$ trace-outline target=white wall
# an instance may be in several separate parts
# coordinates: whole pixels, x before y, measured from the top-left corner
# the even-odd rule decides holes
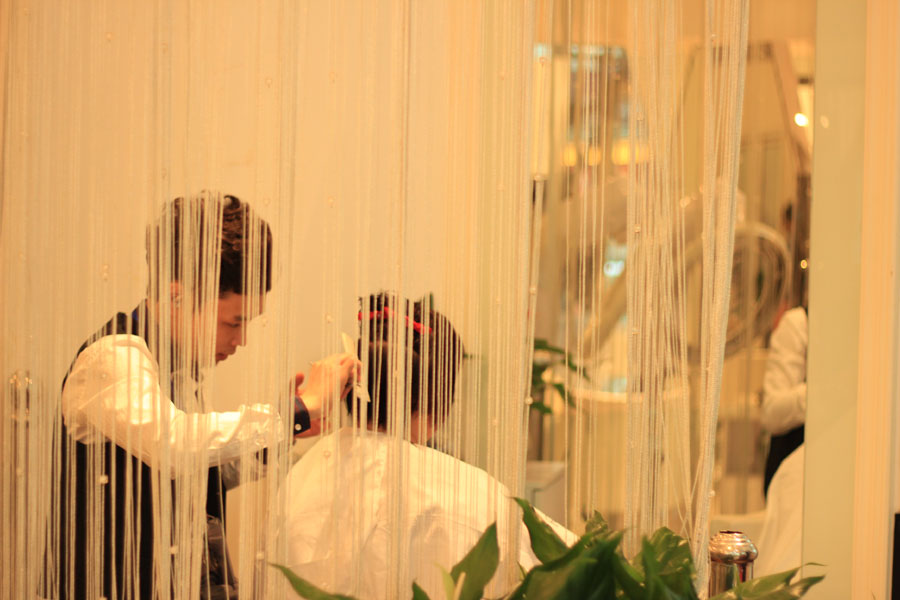
[[[860,4],[833,0],[820,0],[817,11],[815,129],[812,193],[808,373],[808,399],[802,561],[826,564],[827,578],[809,594],[811,598],[851,598],[852,533],[855,468],[858,352],[860,292],[859,288],[863,176],[865,53],[866,18]]]

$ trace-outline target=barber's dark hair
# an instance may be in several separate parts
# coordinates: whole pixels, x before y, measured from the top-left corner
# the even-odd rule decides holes
[[[271,290],[272,276],[272,234],[269,225],[245,202],[234,196],[203,192],[191,198],[177,198],[165,204],[158,219],[148,227],[146,243],[148,264],[151,270],[151,279],[155,268],[160,281],[165,280],[164,271],[171,268],[170,279],[183,281],[183,265],[194,259],[194,284],[202,290],[207,278],[218,271],[218,292],[220,296],[229,292],[244,294],[253,291],[263,293]],[[205,250],[210,235],[214,235],[217,227],[219,242],[217,252],[219,259],[218,270],[211,269],[205,258],[209,253]],[[162,253],[159,247],[169,243],[171,248]],[[164,262],[162,256],[169,256]]]
[[[422,407],[423,395],[429,421],[438,425],[447,418],[451,404],[455,398],[456,380],[464,353],[464,348],[460,337],[448,319],[440,313],[431,309],[426,300],[411,302],[385,292],[362,299],[359,315],[361,332],[368,331],[367,347],[363,347],[363,338],[358,342],[359,356],[368,358],[367,385],[372,402],[365,405],[367,421],[380,427],[387,427],[389,410],[388,402],[395,379],[392,375],[396,366],[406,373],[400,397],[408,400],[410,414],[418,413]],[[349,394],[346,400],[348,409],[352,411],[353,394]],[[396,340],[397,326],[402,340]],[[398,350],[402,348],[406,350],[402,356]],[[396,361],[403,361],[403,367]]]

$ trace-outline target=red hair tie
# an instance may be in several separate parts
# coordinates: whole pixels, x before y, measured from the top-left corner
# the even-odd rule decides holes
[[[370,321],[378,318],[382,318],[386,319],[391,317],[393,312],[389,307],[385,307],[381,310],[375,311],[370,311],[368,318]],[[407,326],[412,326],[414,330],[421,335],[425,328],[421,323],[410,320],[409,316],[404,316]],[[358,312],[358,321],[362,321],[363,317],[363,312]],[[429,334],[433,333],[433,329],[429,326],[428,331]]]

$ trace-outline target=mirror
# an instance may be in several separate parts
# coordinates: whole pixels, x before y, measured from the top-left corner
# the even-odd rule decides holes
[[[536,44],[535,60],[550,62],[550,92],[545,108],[546,158],[537,162],[544,194],[535,338],[582,360],[569,374],[552,353],[536,351],[536,368],[545,363],[547,382],[567,382],[565,401],[553,386],[546,387],[543,400],[551,414],[532,412],[529,445],[529,485],[536,498],[546,498],[544,509],[576,530],[593,508],[601,511],[614,528],[624,526],[626,470],[620,449],[627,443],[626,409],[628,333],[626,314],[628,167],[641,162],[641,145],[629,146],[629,89],[634,58],[625,31],[616,33],[617,9],[607,11],[608,29],[593,37],[585,33],[602,21],[579,2],[559,3],[549,42]],[[791,313],[805,326],[805,318],[788,311],[807,304],[814,67],[815,2],[807,1],[786,3],[758,1],[751,4],[741,137],[733,265],[716,440],[711,529],[739,528],[758,542],[764,529],[766,463],[771,448],[780,444],[763,425],[766,371],[779,368],[770,344],[776,327]],[[682,114],[686,149],[683,189],[685,282],[689,299],[701,278],[699,200],[704,192],[695,168],[700,156],[702,115],[685,109]],[[684,107],[703,94],[703,52],[686,24],[682,71]],[[700,384],[700,344],[688,330],[689,386],[693,395]],[[565,494],[550,494],[553,468],[569,460]],[[689,330],[698,329],[699,310],[688,314]],[[591,391],[580,393],[577,382],[589,379]],[[698,441],[691,435],[691,457],[699,452]],[[578,437],[579,429],[605,435]],[[605,467],[599,475],[587,458]],[[796,534],[796,565],[799,561],[799,529]],[[583,439],[590,439],[589,447],[575,447]],[[799,368],[805,383],[805,358]]]

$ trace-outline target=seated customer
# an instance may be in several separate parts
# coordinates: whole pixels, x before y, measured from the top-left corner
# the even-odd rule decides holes
[[[288,545],[288,566],[308,581],[332,593],[351,594],[361,598],[409,597],[414,580],[433,598],[444,597],[441,567],[449,571],[473,546],[490,523],[497,522],[501,562],[491,586],[485,592],[487,597],[497,597],[508,591],[501,574],[517,562],[527,570],[538,562],[531,551],[529,539],[509,489],[484,471],[424,445],[446,417],[454,397],[457,375],[463,358],[463,344],[447,318],[416,303],[408,315],[408,302],[399,303],[394,297],[384,294],[370,298],[360,316],[366,347],[359,346],[368,362],[368,392],[372,401],[356,400],[363,409],[354,411],[352,397],[347,406],[367,422],[362,429],[347,427],[318,441],[291,470],[287,485],[289,504],[285,533]],[[504,551],[511,520],[519,527],[519,551]],[[556,523],[550,524],[571,544],[576,538]],[[397,402],[402,402],[402,423],[399,418]]]

